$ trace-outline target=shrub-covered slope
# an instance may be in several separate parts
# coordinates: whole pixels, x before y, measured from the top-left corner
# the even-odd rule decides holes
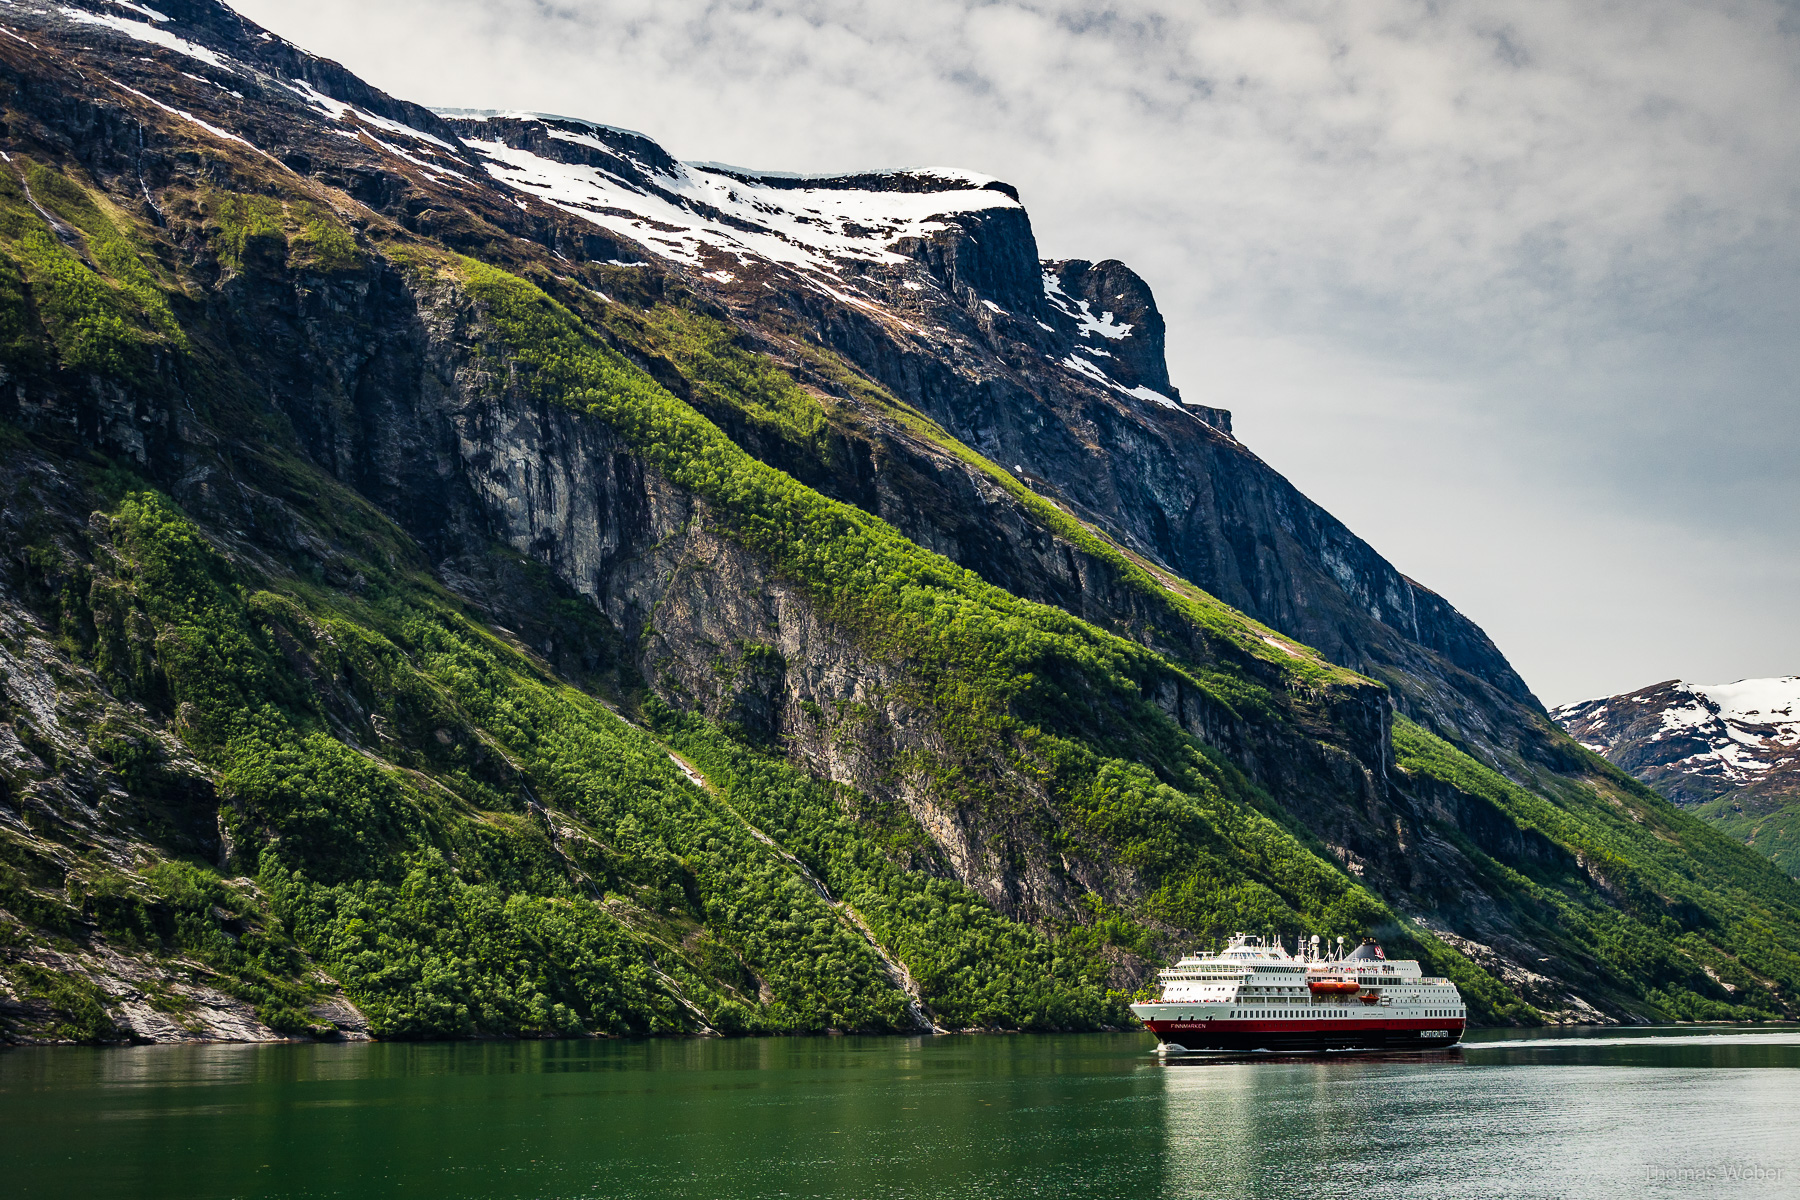
[[[1393,715],[1387,689],[1232,609],[1115,534],[1046,480],[1021,482],[864,370],[781,293],[750,313],[692,271],[491,183],[451,128],[198,2],[174,5],[172,31],[213,55],[155,50],[104,4],[104,23],[18,5],[19,43],[0,44],[7,160],[0,167],[0,444],[7,469],[0,490],[0,1017],[9,1038],[113,1039],[342,1033],[411,1036],[1118,1025],[1125,996],[1170,955],[1238,928],[1380,936],[1459,981],[1483,1020],[1776,1015],[1793,1007],[1800,900],[1795,884],[1571,744],[1496,760],[1491,727],[1468,731],[1487,764]]]

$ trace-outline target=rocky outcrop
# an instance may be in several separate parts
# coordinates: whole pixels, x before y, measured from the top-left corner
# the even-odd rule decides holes
[[[214,779],[143,705],[113,696],[94,674],[57,647],[17,591],[79,584],[58,569],[51,547],[40,546],[36,573],[14,561],[0,565],[0,836],[0,1041],[45,1042],[80,1040],[155,1042],[283,1040],[231,982],[192,958],[146,955],[137,930],[119,920],[139,899],[135,874],[151,849],[218,863],[227,848]],[[8,467],[40,473],[29,512],[12,503],[0,509],[0,526],[16,534],[22,521],[40,521],[73,495],[68,483],[16,454]],[[311,1016],[318,1030],[353,1039],[367,1036],[365,1020],[334,985],[325,980]],[[45,924],[62,936],[36,945],[25,931]],[[228,886],[248,897],[258,894],[254,881],[237,878]],[[229,917],[238,937],[251,931],[250,924]],[[153,918],[174,919],[152,902]]]
[[[1076,306],[1101,329],[1115,327],[1126,331],[1119,336],[1107,338],[1101,348],[1107,353],[1106,371],[1129,389],[1143,386],[1179,401],[1180,394],[1171,383],[1166,364],[1166,326],[1147,283],[1126,265],[1114,259],[1095,264],[1080,260],[1042,263],[1046,292],[1065,301],[1060,307]],[[1221,427],[1230,433],[1229,423]]]
[[[388,350],[355,361],[413,364],[403,382],[392,365],[369,368],[383,386],[343,382],[336,389],[355,398],[330,427],[322,410],[303,404],[294,424],[317,429],[315,447],[356,446],[350,459],[325,459],[448,563],[479,557],[481,541],[492,537],[543,563],[574,592],[588,598],[620,633],[637,674],[669,697],[782,746],[816,773],[884,801],[899,800],[932,833],[948,870],[1005,912],[1034,920],[1067,919],[1083,889],[1128,894],[1141,890],[1129,871],[1057,860],[1024,828],[970,808],[946,809],[929,781],[900,766],[910,760],[956,757],[934,730],[936,715],[908,700],[905,665],[880,661],[818,617],[804,591],[770,573],[767,565],[717,532],[707,507],[648,469],[604,424],[495,384],[501,367],[474,350],[482,335],[480,312],[452,288],[409,294],[415,308],[382,323],[395,332]],[[972,558],[985,546],[990,575],[1105,626],[1132,633],[1187,661],[1207,661],[1220,651],[1204,637],[1125,583],[1116,564],[1045,530],[1004,489],[951,454],[897,437],[864,444],[864,454],[882,456],[869,506],[921,543]],[[1156,701],[1184,729],[1229,755],[1282,803],[1385,880],[1409,875],[1386,829],[1392,820],[1386,695],[1375,686],[1332,689],[1310,728],[1250,723],[1193,689],[1173,683]],[[529,619],[485,592],[481,598],[507,626]],[[1283,687],[1279,673],[1242,654],[1233,663]],[[720,662],[743,659],[745,647],[762,648],[752,669],[721,672]],[[321,362],[318,342],[280,352]],[[1049,804],[1041,789],[1022,784],[1033,807]],[[963,514],[955,529],[939,524],[947,511]],[[819,714],[859,713],[852,723]],[[1012,774],[996,761],[994,777]]]

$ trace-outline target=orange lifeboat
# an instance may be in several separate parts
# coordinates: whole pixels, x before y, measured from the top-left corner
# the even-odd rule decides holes
[[[1371,991],[1363,994],[1358,998],[1365,1004],[1372,1005],[1377,1003],[1379,999],[1379,993]]]
[[[1308,981],[1308,986],[1312,994],[1329,996],[1354,994],[1360,990],[1360,984],[1354,981],[1339,979],[1315,979]]]

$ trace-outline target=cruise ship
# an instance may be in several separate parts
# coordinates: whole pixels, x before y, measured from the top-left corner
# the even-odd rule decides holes
[[[1457,988],[1446,978],[1423,975],[1417,960],[1387,960],[1380,945],[1369,939],[1346,954],[1342,937],[1334,949],[1322,945],[1317,935],[1290,954],[1279,940],[1238,933],[1219,953],[1186,957],[1160,975],[1161,999],[1132,1005],[1132,1011],[1158,1039],[1161,1052],[1303,1052],[1440,1049],[1458,1043],[1464,1033],[1466,1013]]]

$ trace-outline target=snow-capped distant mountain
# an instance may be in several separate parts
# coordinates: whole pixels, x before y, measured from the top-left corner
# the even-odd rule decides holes
[[[1767,853],[1792,872],[1800,867],[1800,675],[1712,685],[1667,681],[1624,694],[1565,705],[1551,710],[1552,717],[1579,742],[1680,804],[1697,807]]]
[[[1553,718],[1584,745],[1655,786],[1677,802],[1694,803],[1715,798],[1725,792],[1764,780],[1785,767],[1800,765],[1800,676],[1697,686],[1674,679],[1621,695],[1573,703],[1551,710]]]

